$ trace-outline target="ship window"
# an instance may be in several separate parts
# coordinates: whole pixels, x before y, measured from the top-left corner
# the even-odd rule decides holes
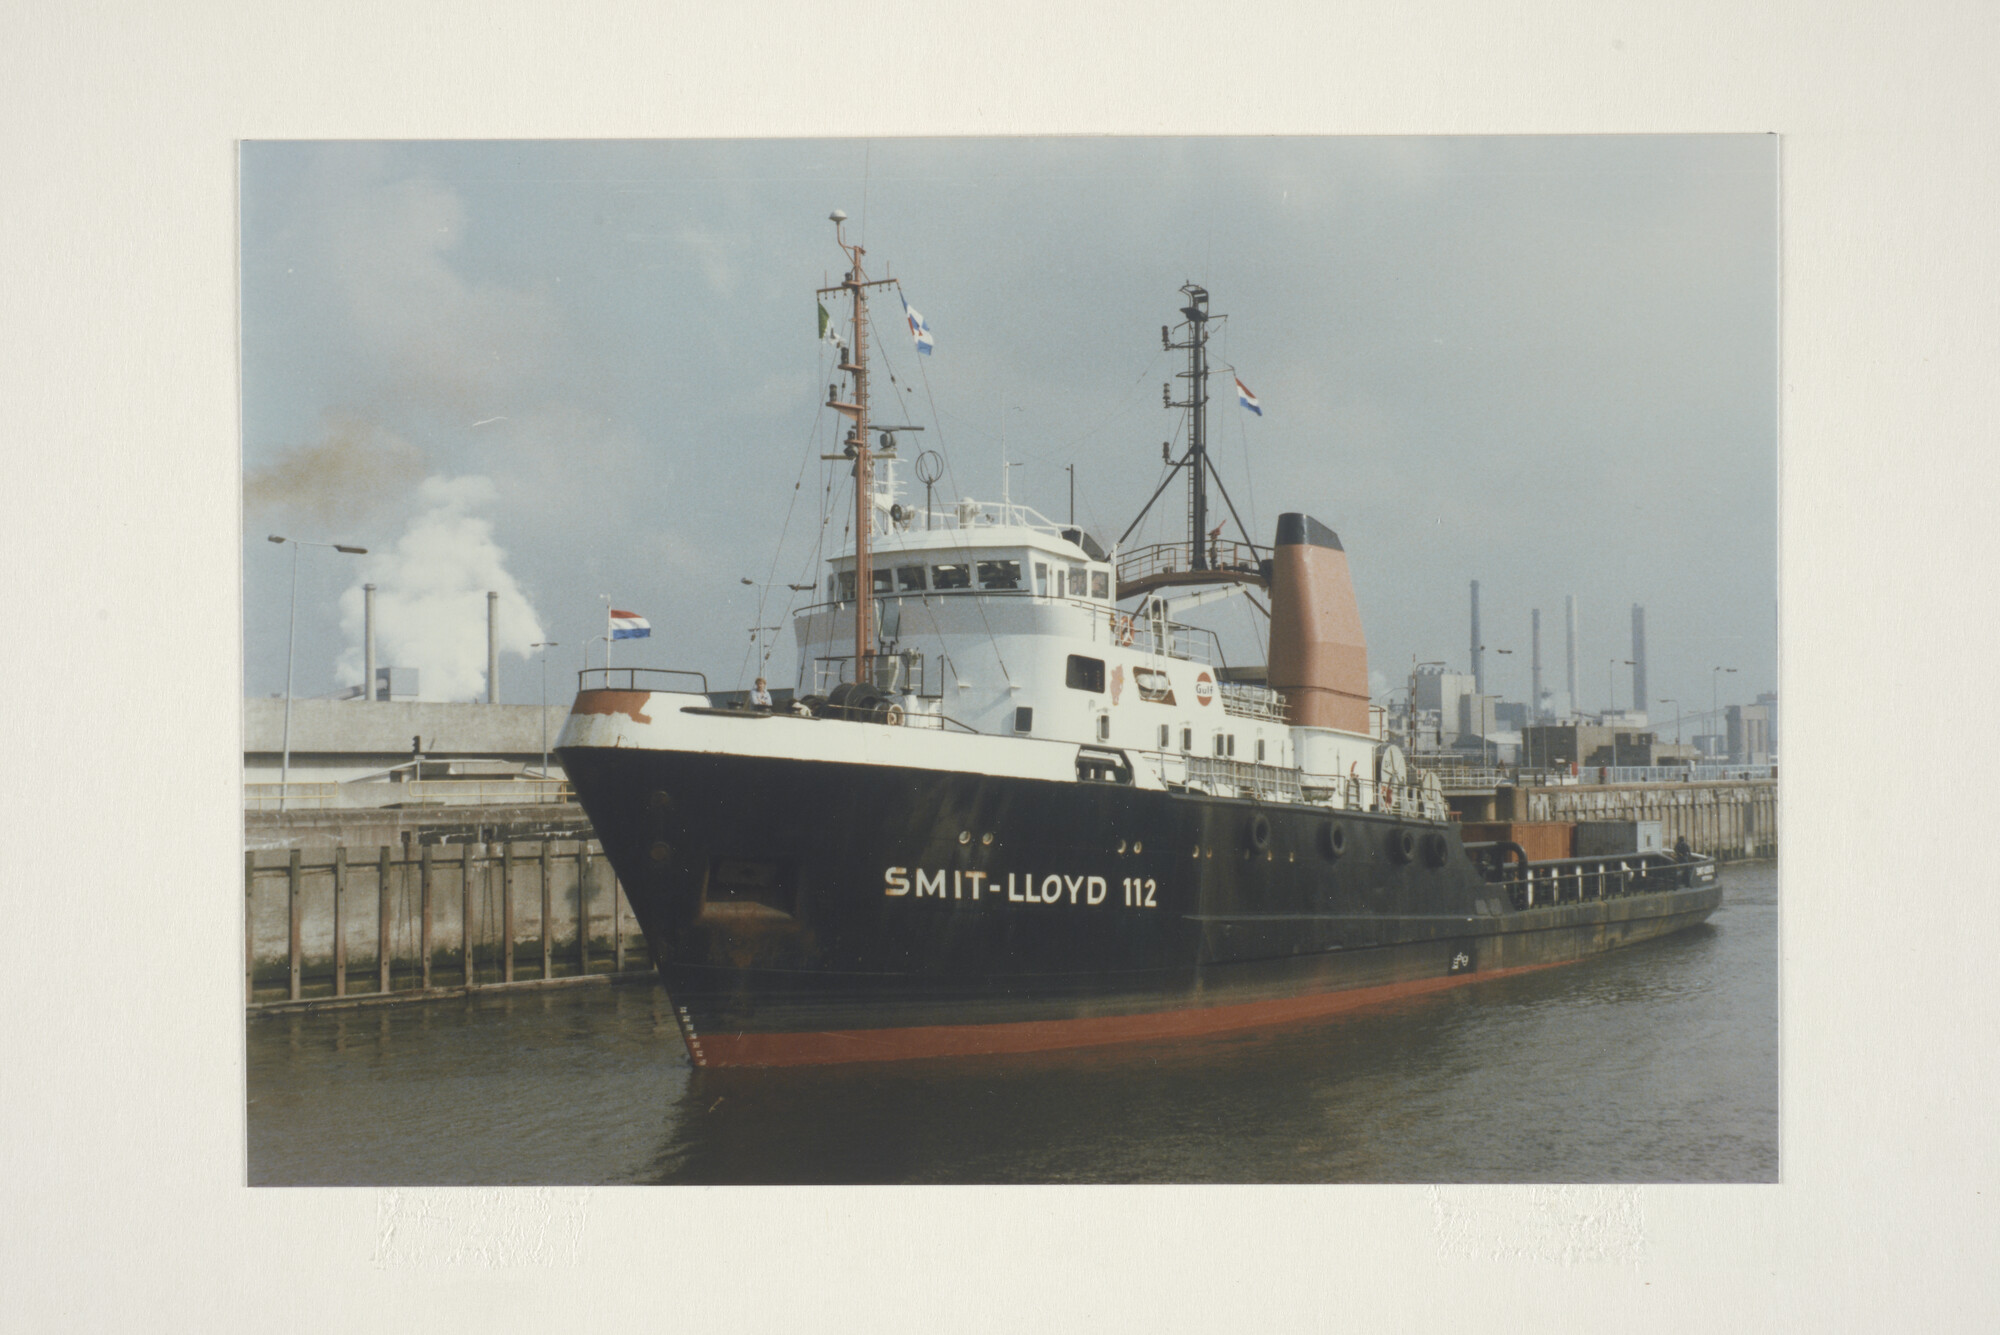
[[[1233,758],[1236,752],[1235,744],[1236,738],[1234,734],[1229,734],[1226,738],[1226,754]]]
[[[1066,683],[1070,688],[1099,693],[1105,690],[1105,665],[1103,660],[1077,655],[1069,655],[1067,660]]]
[[[856,576],[854,571],[842,571],[837,573],[838,585],[838,600],[845,602],[855,601]]]
[[[1096,570],[1091,572],[1091,597],[1100,600],[1109,600],[1110,595],[1109,572],[1104,570]]]
[[[1032,729],[1033,708],[1028,706],[1019,706],[1015,711],[1014,730],[1018,733],[1029,733]]]
[[[1164,751],[1169,748],[1171,743],[1171,730],[1170,725],[1162,724],[1159,728],[1159,748]]]
[[[1110,731],[1108,714],[1099,714],[1097,721],[1097,738],[1101,741],[1109,740]]]
[[[1038,562],[1034,564],[1035,578],[1035,593],[1040,596],[1047,596],[1049,592],[1048,583],[1048,567],[1046,563]]]
[[[1015,590],[1021,587],[1021,563],[1016,560],[982,560],[977,563],[980,588],[995,590]]]
[[[1225,736],[1219,733],[1214,735],[1214,754],[1219,757],[1226,755],[1225,746]]]
[[[893,578],[891,570],[884,568],[873,568],[871,574],[873,592],[878,595],[885,595],[893,592],[892,583]]]
[[[895,572],[898,590],[902,592],[921,592],[925,589],[924,567],[920,565],[898,567]]]
[[[970,566],[963,563],[952,563],[932,567],[932,587],[936,590],[953,590],[970,588]]]
[[[1192,749],[1192,731],[1191,727],[1184,727],[1182,731],[1181,740],[1181,747],[1182,751],[1191,753]]]
[[[1081,567],[1069,567],[1068,572],[1068,580],[1067,591],[1069,596],[1081,598],[1086,595],[1086,571]]]
[[[1266,744],[1264,740],[1260,738],[1256,744],[1256,760],[1260,763],[1264,762],[1266,758]]]

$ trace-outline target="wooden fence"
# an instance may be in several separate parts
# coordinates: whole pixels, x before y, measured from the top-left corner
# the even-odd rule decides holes
[[[551,983],[650,970],[651,964],[621,888],[595,841],[540,840],[490,844],[425,845],[411,850],[388,844],[358,854],[343,846],[308,856],[297,849],[245,852],[245,1005],[255,1007],[401,994],[411,997],[520,983]]]

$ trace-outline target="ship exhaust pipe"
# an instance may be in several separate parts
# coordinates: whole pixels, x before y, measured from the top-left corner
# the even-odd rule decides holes
[[[1369,694],[1366,644],[1346,556],[1336,533],[1308,515],[1287,512],[1279,517],[1270,581],[1271,613],[1268,677],[1269,687],[1285,695],[1288,720],[1294,726],[1329,728],[1363,735],[1369,732]]]

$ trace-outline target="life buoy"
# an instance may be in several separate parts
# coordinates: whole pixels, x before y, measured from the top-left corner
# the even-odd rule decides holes
[[[1134,640],[1134,626],[1132,617],[1128,615],[1121,615],[1116,618],[1114,624],[1118,645],[1130,647]]]

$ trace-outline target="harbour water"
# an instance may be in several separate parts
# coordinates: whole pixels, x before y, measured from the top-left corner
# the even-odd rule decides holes
[[[1725,903],[1707,925],[1632,949],[1310,1024],[1203,1040],[1015,1057],[764,1071],[693,1069],[658,986],[615,986],[315,1014],[258,1016],[247,1025],[248,1180],[265,1185],[783,1183],[1390,1182],[1771,1182],[1778,1176],[1777,867],[1756,862],[1725,867]]]

